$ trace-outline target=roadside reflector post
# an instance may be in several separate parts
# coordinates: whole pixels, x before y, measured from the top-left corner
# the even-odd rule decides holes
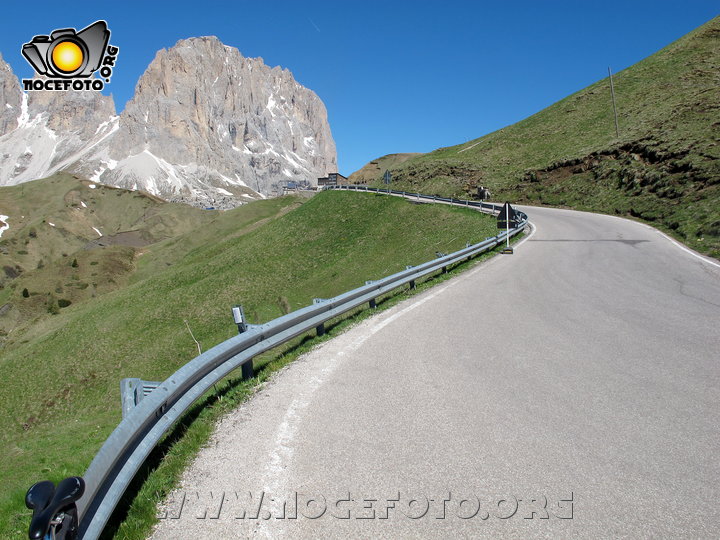
[[[510,219],[510,206],[508,203],[506,211],[506,249],[509,249],[510,245],[509,246],[509,241]]]
[[[237,326],[239,335],[243,333],[247,330],[247,325],[243,306],[238,304],[232,307],[232,313],[234,322]]]
[[[237,326],[239,334],[242,334],[248,330],[248,326],[244,312],[243,306],[239,304],[232,307],[232,313],[234,322]],[[249,379],[254,376],[253,361],[254,360],[250,359],[241,366],[241,373],[242,379]]]

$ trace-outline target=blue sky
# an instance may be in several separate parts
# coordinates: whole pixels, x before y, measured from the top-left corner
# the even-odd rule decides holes
[[[5,2],[0,40],[0,52],[19,77],[32,77],[32,70],[20,54],[21,45],[37,34],[46,34],[59,27],[81,28],[99,19],[106,19],[112,32],[111,43],[120,47],[120,56],[108,92],[114,95],[118,112],[132,96],[137,81],[158,50],[190,36],[213,35],[250,57],[262,57],[268,65],[288,68],[299,82],[315,91],[325,103],[338,152],[339,170],[347,175],[378,156],[396,152],[423,152],[473,139],[524,118],[605,76],[609,65],[617,73],[720,14],[718,0],[494,1],[279,1],[121,1]]]

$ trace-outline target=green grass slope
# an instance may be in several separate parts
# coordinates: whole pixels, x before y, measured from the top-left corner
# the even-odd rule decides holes
[[[583,209],[639,218],[668,232],[698,250],[720,257],[720,21],[718,17],[648,58],[614,76],[621,136],[616,137],[609,81],[607,78],[518,123],[465,144],[441,149],[407,161],[393,170],[395,188],[457,196],[474,193],[477,186],[489,186],[494,198]]]
[[[351,184],[365,184],[369,182],[380,181],[385,171],[397,167],[410,159],[423,155],[422,153],[398,153],[383,156],[366,164],[363,168],[351,174],[348,179]]]
[[[327,297],[434,257],[436,251],[449,252],[496,233],[494,219],[466,209],[412,204],[394,197],[324,191],[303,204],[294,197],[257,202],[226,213],[201,229],[145,248],[126,286],[66,309],[36,324],[23,340],[13,342],[0,356],[0,411],[0,442],[5,451],[0,467],[4,488],[0,496],[0,538],[24,538],[30,514],[23,506],[24,493],[32,482],[45,478],[57,481],[69,474],[82,474],[104,440],[121,419],[119,381],[126,376],[161,381],[196,355],[196,346],[186,324],[205,350],[237,333],[229,312],[233,303],[242,303],[251,322],[263,322],[310,303],[314,297]]]
[[[92,183],[69,174],[61,173],[48,178],[10,187],[0,187],[0,214],[6,215],[9,227],[0,238],[0,346],[22,334],[23,330],[48,314],[116,289],[126,284],[143,247],[165,240],[178,237],[192,230],[201,229],[218,218],[220,212],[210,212],[180,204],[167,203],[144,192],[135,192]]]

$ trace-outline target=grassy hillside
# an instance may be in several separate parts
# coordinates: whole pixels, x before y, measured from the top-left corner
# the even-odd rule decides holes
[[[362,168],[352,174],[348,178],[349,182],[353,184],[365,184],[369,182],[381,181],[385,171],[397,167],[410,159],[423,155],[422,153],[399,153],[386,155],[370,162]]]
[[[263,322],[311,302],[313,297],[326,297],[434,257],[436,251],[449,252],[496,233],[494,219],[465,209],[413,204],[393,197],[325,191],[306,202],[290,197],[258,202],[220,215],[185,235],[142,248],[144,255],[136,257],[126,286],[80,304],[70,306],[36,324],[20,339],[7,344],[0,359],[0,411],[0,440],[5,452],[0,468],[5,490],[0,494],[0,538],[23,538],[30,518],[22,503],[27,486],[45,477],[56,481],[70,474],[81,474],[120,418],[119,380],[131,376],[160,381],[196,355],[196,346],[187,329],[186,323],[205,350],[237,333],[229,313],[230,306],[241,301],[251,322]]]
[[[22,335],[24,330],[52,312],[114,290],[126,284],[143,247],[199,229],[217,218],[220,213],[204,211],[184,205],[167,203],[146,193],[129,191],[92,183],[63,172],[52,177],[11,187],[0,187],[0,214],[6,215],[9,227],[0,239],[0,347]]]
[[[652,56],[613,76],[619,116],[620,137],[615,134],[609,79],[605,79],[516,124],[462,145],[440,149],[405,162],[393,170],[396,188],[448,195],[472,194],[478,185],[489,186],[494,198],[571,207],[639,218],[669,232],[696,249],[720,258],[720,21],[718,17]]]

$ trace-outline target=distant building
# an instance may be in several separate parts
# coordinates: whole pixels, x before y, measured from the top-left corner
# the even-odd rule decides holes
[[[318,178],[318,186],[320,187],[330,185],[348,184],[348,179],[339,173],[335,172],[333,173],[329,173],[327,177]]]
[[[272,185],[274,192],[278,195],[286,194],[290,192],[295,192],[305,190],[310,190],[315,189],[308,180],[284,180],[279,182]]]

